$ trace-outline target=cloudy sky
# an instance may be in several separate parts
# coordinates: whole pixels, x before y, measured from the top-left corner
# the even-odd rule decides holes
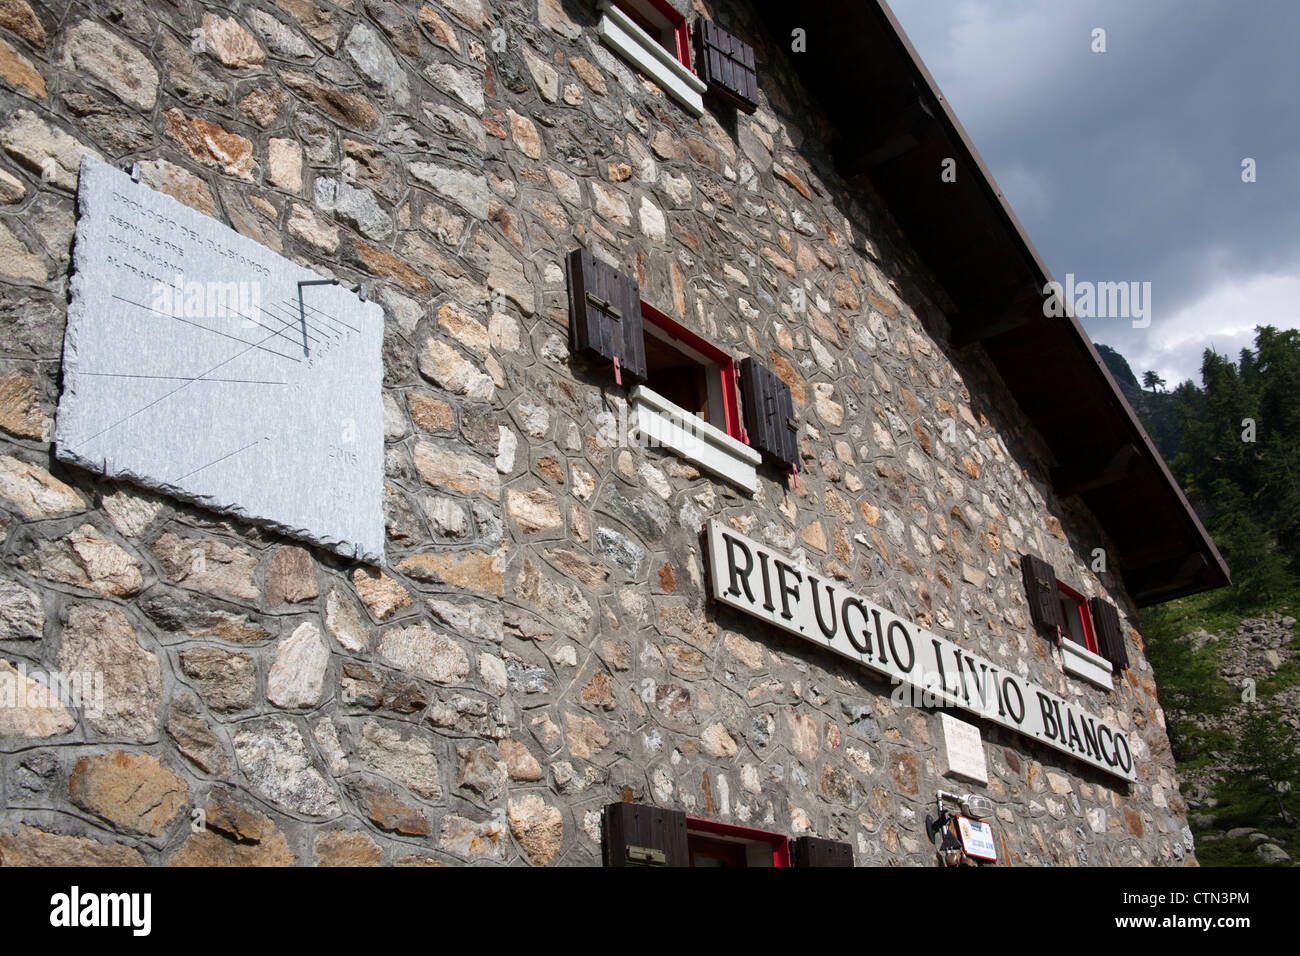
[[[1300,2],[1293,0],[892,0],[890,4],[1057,280],[1151,282],[1150,326],[1134,329],[1132,318],[1081,318],[1093,339],[1121,351],[1139,377],[1154,368],[1173,385],[1189,376],[1198,383],[1202,351],[1209,346],[1233,357],[1252,342],[1255,325],[1300,328]],[[1241,181],[1245,158],[1255,159],[1256,182]],[[1105,53],[1091,51],[1097,28],[1105,29]]]

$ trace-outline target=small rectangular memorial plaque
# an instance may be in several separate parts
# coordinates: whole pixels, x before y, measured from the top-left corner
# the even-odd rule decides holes
[[[384,551],[382,365],[383,310],[353,293],[95,159],[85,158],[81,166],[70,304],[63,353],[63,385],[55,426],[56,456],[72,464],[134,483],[213,510],[244,518],[351,558],[382,564]]]
[[[946,765],[941,770],[942,775],[962,778],[987,784],[988,780],[986,759],[979,728],[946,713],[939,713],[945,748],[941,755]]]

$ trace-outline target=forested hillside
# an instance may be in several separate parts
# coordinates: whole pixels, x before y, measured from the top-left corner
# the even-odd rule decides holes
[[[1141,625],[1156,675],[1203,865],[1289,865],[1300,857],[1300,648],[1293,641],[1300,590],[1300,331],[1257,328],[1254,348],[1242,350],[1236,360],[1206,350],[1199,384],[1187,380],[1170,390],[1157,373],[1145,370],[1139,378],[1120,354],[1103,345],[1098,350],[1230,565],[1233,586],[1145,610]]]

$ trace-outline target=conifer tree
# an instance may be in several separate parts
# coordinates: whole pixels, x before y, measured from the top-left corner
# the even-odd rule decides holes
[[[1282,720],[1279,708],[1273,701],[1260,702],[1251,709],[1243,729],[1237,754],[1236,780],[1231,781],[1258,795],[1271,810],[1275,811],[1283,824],[1295,826],[1298,821],[1296,802],[1300,791],[1300,754],[1295,732]]]

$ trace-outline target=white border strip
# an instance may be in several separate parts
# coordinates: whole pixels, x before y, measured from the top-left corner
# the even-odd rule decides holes
[[[704,115],[703,95],[708,86],[643,30],[624,13],[606,0],[602,0],[599,8],[603,15],[597,27],[600,38],[675,98],[695,116]]]
[[[1112,664],[1104,658],[1068,638],[1063,638],[1061,645],[1063,670],[1068,674],[1078,677],[1106,690],[1113,690]]]
[[[688,461],[752,494],[757,490],[757,467],[761,462],[762,454],[642,385],[637,385],[628,395],[632,412],[630,424],[640,436],[656,445],[669,449]]]

